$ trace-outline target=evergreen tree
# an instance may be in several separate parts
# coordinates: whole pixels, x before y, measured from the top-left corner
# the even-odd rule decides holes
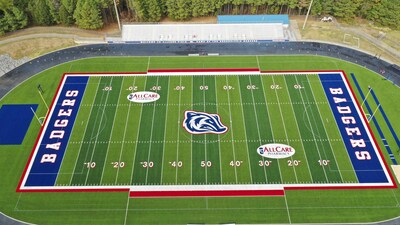
[[[50,25],[54,23],[54,20],[50,12],[50,9],[46,3],[46,0],[30,0],[28,6],[28,10],[31,16],[32,20],[35,25],[46,25],[46,26]]]
[[[25,12],[14,6],[3,11],[2,15],[0,17],[0,34],[4,34],[4,33],[21,29],[27,26],[28,22],[28,18]]]
[[[162,16],[162,10],[160,5],[158,1],[156,0],[147,0],[147,14],[148,16],[147,21],[154,22],[160,21]]]
[[[61,0],[58,15],[59,13],[59,22],[64,25],[71,25],[75,23],[73,16],[76,4],[76,0]]]
[[[98,29],[102,27],[103,25],[102,16],[101,18],[99,6],[95,1],[91,0],[78,0],[76,9],[73,16],[75,20],[78,27],[85,29]]]

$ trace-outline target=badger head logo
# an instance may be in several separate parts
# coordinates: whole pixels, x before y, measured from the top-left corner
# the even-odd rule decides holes
[[[183,122],[183,126],[186,130],[188,132],[192,134],[205,134],[209,133],[216,134],[220,134],[225,133],[228,129],[229,128],[224,125],[223,125],[218,114],[211,114],[204,112],[189,111],[185,111],[185,118]]]

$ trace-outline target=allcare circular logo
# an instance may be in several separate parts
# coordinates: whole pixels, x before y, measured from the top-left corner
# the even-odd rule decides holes
[[[295,149],[290,146],[283,144],[274,143],[270,144],[266,144],[261,146],[257,148],[257,153],[263,157],[275,159],[281,159],[290,157],[294,155],[295,153]]]
[[[137,103],[147,103],[157,101],[160,97],[160,95],[158,93],[145,91],[140,91],[142,92],[135,92],[128,95],[127,98],[129,101]]]

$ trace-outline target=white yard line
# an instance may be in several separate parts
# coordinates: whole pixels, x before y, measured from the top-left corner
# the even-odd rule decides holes
[[[166,105],[165,115],[166,113],[164,128],[165,126],[164,132],[163,147],[163,151],[161,165],[161,171],[160,184],[162,184],[163,176],[164,157],[165,151],[165,138],[167,130],[168,113],[168,108]],[[168,106],[169,97],[169,93],[170,83],[171,77],[168,77],[168,81],[167,96],[167,104]]]
[[[148,176],[148,172],[150,167],[149,164],[151,153],[152,142],[150,142],[149,147],[148,156],[147,160],[148,166],[146,168],[146,175],[145,184],[147,184]],[[151,141],[153,137],[153,133],[154,129],[153,128],[154,124],[155,110],[156,106],[157,102],[158,101],[154,102],[153,109],[153,113],[151,126],[151,130],[150,141]],[[156,86],[158,86],[158,82],[159,78],[157,75],[157,79]]]
[[[136,141],[135,152],[132,162],[132,166],[131,177],[130,184],[128,185],[132,185],[133,182],[134,172],[135,161],[137,153],[137,147],[139,142]],[[138,123],[138,129],[136,137],[136,140],[138,141],[139,135],[141,128],[141,121],[143,108],[143,104],[141,104],[140,113]],[[147,82],[148,77],[147,79],[146,77],[144,86],[143,88],[143,92],[146,88]]]
[[[248,154],[247,155],[249,164],[248,162],[248,166],[250,174],[250,179],[252,184],[253,182],[251,167],[250,153],[248,147],[248,143],[245,143]],[[245,120],[244,115],[244,111],[242,106],[240,107],[242,112],[241,114],[242,116],[242,120],[245,134],[246,138],[248,137],[247,134]],[[242,103],[242,100],[240,88],[239,76],[241,75],[237,75],[237,80],[239,91],[238,89],[239,93],[240,102]]]
[[[107,150],[103,167],[101,175],[100,184],[102,184],[103,177],[104,171],[106,167],[107,163],[107,159],[109,150],[109,147],[112,139],[113,129],[114,131],[114,126],[117,115],[117,111],[118,107],[116,107],[116,110],[114,115],[113,124],[112,126],[110,135],[108,143]],[[123,81],[125,77],[123,77],[122,80],[120,90],[118,101],[119,101],[123,98],[120,98],[121,96],[123,85]]]
[[[204,168],[205,168],[205,184],[208,184],[208,175],[207,171],[208,173],[207,160],[208,162],[207,157],[207,137],[208,136],[204,135],[204,141],[205,157],[205,164],[206,164]],[[205,90],[203,90],[203,111],[205,111],[206,102],[205,101]],[[204,81],[205,83],[205,77],[204,75],[202,76],[203,80],[202,85],[205,86]]]
[[[229,127],[231,134],[232,146],[232,150],[234,163],[236,162],[235,145],[234,141],[234,136],[232,126],[233,128],[232,117],[231,108],[230,104],[228,104],[229,114],[230,118],[230,129]],[[235,176],[235,182],[238,183],[237,170],[236,166],[234,166]],[[228,102],[229,103],[230,101],[230,92],[229,88],[227,88]],[[229,87],[227,75],[225,77],[226,82],[226,86],[228,86]],[[221,173],[222,175],[222,172]]]
[[[317,141],[315,137],[315,134],[312,128],[311,120],[306,108],[305,103],[303,106],[305,110],[306,116],[307,114],[308,123],[310,127],[310,130],[313,136],[314,141],[317,149],[316,148],[319,157],[321,160],[321,156],[319,148]],[[327,174],[324,167],[322,167],[327,182],[329,181],[327,175]],[[303,94],[302,93],[300,89],[299,90],[300,96],[303,102],[304,102]],[[298,85],[299,83],[296,75],[295,78]]]
[[[76,159],[75,162],[74,168],[72,172],[70,173],[72,174],[70,180],[70,186],[71,184],[73,179],[74,171],[76,170],[77,164],[82,147],[83,141],[80,144],[79,151]],[[93,107],[91,107],[89,115],[87,119],[87,123],[85,129],[85,131],[82,137],[82,141],[85,138],[87,130],[88,130],[88,123],[89,123],[92,112]],[[99,79],[97,90],[99,90],[100,84],[101,83]],[[93,100],[94,101],[95,101],[97,94],[96,94]],[[102,97],[103,99],[104,92],[102,92]],[[98,113],[96,116],[96,122],[97,120]],[[80,173],[81,173],[84,171],[82,170]],[[89,80],[88,83],[89,85]]]
[[[121,160],[122,158],[122,154],[124,150],[125,145],[124,144],[125,139],[126,137],[126,133],[128,125],[128,123],[130,115],[131,107],[132,103],[130,100],[128,108],[128,112],[126,118],[124,132],[122,142],[121,151],[120,151],[118,163],[119,163],[118,168],[117,166],[117,171],[114,184],[117,184],[119,173]],[[136,75],[134,78],[133,85],[134,87],[135,85],[136,79]],[[121,91],[122,89],[124,87],[121,87]]]
[[[304,146],[303,141],[301,141],[300,142],[302,146],[303,151],[304,149],[304,157],[306,161],[309,174],[312,181],[314,184],[314,182],[310,169],[309,164],[306,153],[306,150]],[[296,114],[293,107],[293,103],[291,106],[291,107],[293,114],[294,117],[296,122],[296,126],[298,134],[298,136],[300,137],[300,141],[301,139],[301,134],[299,128],[297,119]],[[289,88],[286,88],[286,90],[290,100],[291,100],[290,91],[289,93]],[[284,76],[285,83],[287,84],[286,79]]]
[[[260,131],[258,117],[257,112],[254,102],[255,104],[254,98],[254,94],[252,89],[250,90],[251,92],[252,97],[254,112],[256,120],[257,130],[257,131],[259,139],[259,144],[262,145],[260,134]],[[268,183],[268,177],[267,175],[265,166],[263,167],[264,171],[264,172],[266,183]],[[250,75],[248,75],[249,81],[250,81],[250,85],[253,86],[252,82],[251,81]],[[261,159],[262,161],[263,159],[260,155]]]
[[[218,144],[219,148],[218,146],[219,154],[219,159],[220,175],[220,181],[222,185],[223,182],[223,177],[222,168],[222,164],[221,159],[222,161],[221,150],[220,139],[220,135],[217,135],[218,139]],[[217,112],[218,115],[218,103],[217,105],[218,100],[217,96],[218,96],[217,92],[217,88],[216,77],[214,77],[215,93],[216,105],[215,105]]]
[[[289,223],[290,224],[292,224],[291,219],[289,207],[288,205],[286,193],[284,193],[285,204],[287,212]]]
[[[126,225],[128,214],[129,208],[130,196],[130,192],[128,192],[128,197],[125,211],[124,224],[125,225]]]
[[[327,142],[329,143],[331,150],[332,148],[332,151],[336,166],[337,166],[340,177],[343,182],[343,179],[340,168],[337,162],[336,157],[334,153],[334,150],[330,142],[330,141]],[[322,119],[321,117],[321,120],[324,128],[324,130],[329,141],[329,135],[325,126],[325,124]],[[315,96],[312,88],[310,84],[310,88],[314,99],[315,101]],[[316,104],[319,115],[322,116],[320,112],[320,110],[318,104]],[[308,75],[306,75],[306,77],[309,84],[310,82],[308,78]],[[328,166],[328,167],[330,171],[330,166]],[[331,110],[330,110],[331,112],[333,111]]]
[[[274,140],[275,143],[274,131],[273,130],[272,123],[269,110],[268,109],[268,102],[265,96],[264,88],[263,79],[262,80],[263,75],[260,75],[261,85],[262,90],[263,94],[264,101],[268,116],[268,120],[270,121],[270,126],[272,137]],[[281,183],[283,183],[283,178],[280,167],[280,160],[276,160],[278,165],[278,167]],[[276,94],[276,90],[275,88],[275,92]],[[278,101],[279,103],[279,99],[278,97]],[[286,137],[287,139],[287,134]],[[263,144],[262,142],[261,144]],[[279,107],[279,104],[278,105]],[[285,131],[286,133],[286,130]],[[265,166],[264,167],[265,169]]]
[[[259,60],[257,55],[256,54],[256,58],[258,69],[261,70]]]
[[[279,104],[278,105],[278,106],[282,120],[282,122],[284,129],[286,139],[288,143],[290,143],[288,139],[288,136],[286,127],[284,117],[282,113],[281,105]],[[295,167],[296,166],[292,166],[296,180],[296,183],[298,183],[298,179]],[[277,90],[275,87],[275,94],[278,101],[278,103],[280,102],[278,92],[277,94]],[[275,83],[274,76],[270,76],[272,77],[273,84],[276,85]],[[291,160],[293,160],[293,156],[290,156]],[[288,88],[287,86],[286,88]]]
[[[92,163],[93,157],[96,149],[97,141],[99,136],[100,130],[101,132],[101,127],[103,120],[105,112],[105,108],[104,106],[102,113],[99,126],[96,135],[96,141],[93,147],[93,151],[89,162]],[[88,170],[86,176],[85,183],[83,184],[87,185],[87,181],[90,173],[91,166],[88,166]],[[110,91],[107,91],[106,100],[105,100],[107,103],[109,95]],[[108,86],[112,86],[112,82],[114,77],[111,77],[110,85]]]
[[[192,134],[190,135],[191,141],[191,145],[190,154],[191,158],[190,173],[190,179],[191,183],[189,184],[193,184],[193,136]],[[192,107],[191,109],[193,109],[193,94],[194,89],[193,82],[193,76],[191,76],[191,79],[192,93],[190,94],[191,98],[191,103],[190,107]]]
[[[181,125],[180,127],[181,119],[181,104],[180,106],[181,100],[182,90],[179,91],[178,106],[178,115],[177,138],[178,143],[177,141],[176,157],[175,178],[175,184],[179,183],[178,182],[178,168],[179,168],[177,164],[178,164],[179,160],[179,149],[180,145],[179,141],[180,139],[180,135]],[[179,82],[179,86],[182,87],[182,76],[179,76],[180,81]]]
[[[150,60],[151,57],[149,55],[148,60],[147,67],[147,71],[149,71],[150,63],[151,58]]]

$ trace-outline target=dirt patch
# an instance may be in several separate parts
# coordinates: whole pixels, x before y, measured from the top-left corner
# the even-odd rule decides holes
[[[14,59],[19,59],[25,57],[34,58],[49,52],[68,47],[74,46],[76,45],[73,39],[51,38],[38,38],[36,39],[24,40],[11,43],[0,46],[0,54],[8,54]]]

